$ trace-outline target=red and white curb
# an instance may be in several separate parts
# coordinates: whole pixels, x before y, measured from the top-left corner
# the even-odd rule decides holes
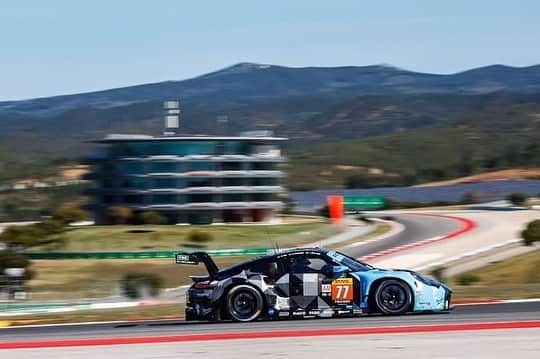
[[[529,299],[487,299],[459,301],[452,301],[452,306],[469,306],[481,305],[504,304],[527,303],[540,302],[540,298],[531,298]]]
[[[428,245],[445,240],[451,239],[468,232],[476,228],[476,223],[469,219],[461,217],[444,215],[423,213],[416,213],[415,215],[429,216],[445,218],[451,220],[457,221],[461,223],[461,227],[451,232],[444,235],[426,239],[400,246],[391,248],[359,258],[362,261],[369,261],[408,250]]]
[[[391,229],[387,232],[379,236],[366,240],[361,240],[343,247],[344,248],[352,248],[362,246],[374,242],[385,239],[398,234],[405,230],[405,226],[399,222],[386,220],[375,218],[371,219],[374,221],[386,223],[390,225]]]
[[[540,321],[511,321],[505,322],[464,323],[448,324],[399,326],[366,327],[346,328],[314,329],[259,331],[223,333],[207,333],[161,336],[150,336],[107,338],[93,338],[16,342],[8,342],[0,343],[0,349],[20,349],[66,347],[140,344],[205,341],[222,340],[246,340],[280,338],[357,335],[422,333],[435,332],[445,332],[491,330],[502,330],[534,328],[540,329]]]

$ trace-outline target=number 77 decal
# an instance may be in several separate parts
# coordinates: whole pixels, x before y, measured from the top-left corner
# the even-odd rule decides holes
[[[353,300],[353,278],[340,278],[332,281],[331,292],[331,297],[333,301],[340,302],[348,302]]]

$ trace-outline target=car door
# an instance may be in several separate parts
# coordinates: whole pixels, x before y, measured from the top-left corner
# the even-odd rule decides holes
[[[320,315],[322,311],[333,309],[331,299],[331,284],[332,278],[328,276],[329,271],[324,269],[332,268],[334,264],[328,259],[320,255],[312,254],[298,254],[283,258],[282,265],[285,274],[277,281],[277,285],[281,290],[289,299],[289,309],[292,316],[316,316]]]

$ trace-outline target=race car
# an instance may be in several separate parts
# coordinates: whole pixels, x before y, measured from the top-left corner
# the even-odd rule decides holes
[[[438,281],[410,270],[389,270],[376,268],[336,251],[317,248],[301,248],[282,251],[249,260],[220,271],[212,259],[206,252],[180,253],[176,255],[176,263],[195,265],[203,262],[209,275],[191,276],[193,283],[186,293],[185,320],[204,320],[208,321],[227,320],[246,322],[261,319],[272,319],[355,316],[367,313],[379,313],[391,315],[419,312],[449,311],[450,307],[451,289]]]

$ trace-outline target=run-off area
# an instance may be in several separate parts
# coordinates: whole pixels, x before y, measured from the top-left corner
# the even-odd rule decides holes
[[[113,358],[117,359],[156,358],[196,358],[249,359],[258,357],[273,358],[309,358],[315,356],[319,359],[323,358],[350,357],[415,359],[420,358],[506,358],[511,357],[523,359],[530,358],[537,358],[540,351],[540,328],[527,329],[493,330],[433,333],[405,334],[333,336],[291,338],[235,340],[224,340],[197,342],[127,345],[6,350],[1,353],[3,359],[28,358],[50,359],[65,358],[76,359]]]

